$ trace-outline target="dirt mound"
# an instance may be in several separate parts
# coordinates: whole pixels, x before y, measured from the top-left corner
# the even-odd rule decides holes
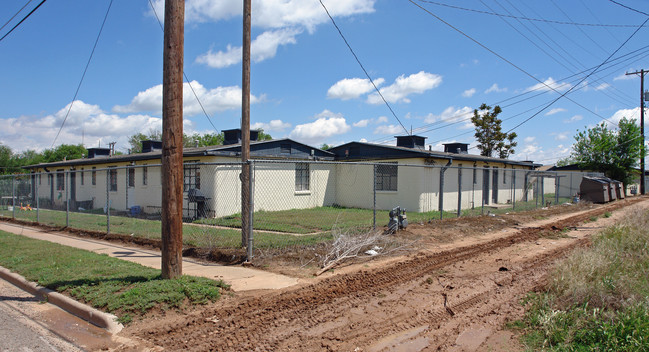
[[[406,347],[410,350],[435,349],[454,350],[470,350],[493,342],[493,335],[505,321],[521,315],[523,310],[517,300],[527,292],[543,286],[548,268],[557,259],[576,247],[586,245],[594,229],[578,229],[586,221],[643,199],[607,204],[537,226],[521,227],[515,231],[471,244],[438,251],[431,248],[375,268],[361,267],[344,274],[334,275],[300,287],[263,295],[259,294],[228,299],[184,317],[176,317],[172,320],[146,321],[131,329],[133,335],[170,350],[206,351],[253,350],[323,350],[376,351]],[[569,236],[564,235],[567,229],[573,229]]]

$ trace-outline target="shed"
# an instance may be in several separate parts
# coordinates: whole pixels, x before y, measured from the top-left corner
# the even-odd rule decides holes
[[[595,203],[605,203],[610,201],[609,192],[609,188],[610,182],[599,177],[594,177],[584,176],[580,185],[580,189],[581,199],[591,201]]]
[[[624,199],[625,197],[624,190],[624,186],[623,182],[615,180],[614,181],[616,193],[618,199]]]

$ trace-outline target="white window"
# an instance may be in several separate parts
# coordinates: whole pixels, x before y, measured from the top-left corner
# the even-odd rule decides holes
[[[295,191],[308,191],[310,188],[310,165],[307,163],[295,163]]]
[[[398,175],[398,166],[396,162],[392,163],[383,163],[375,165],[375,172],[376,176],[375,181],[376,191],[397,191]]]

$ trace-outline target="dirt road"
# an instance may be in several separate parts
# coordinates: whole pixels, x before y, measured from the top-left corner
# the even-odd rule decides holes
[[[146,320],[128,329],[128,334],[168,350],[206,351],[210,350],[227,351],[258,350],[262,351],[311,350],[354,351],[429,351],[520,350],[517,340],[501,328],[505,322],[519,318],[524,312],[519,300],[528,292],[542,286],[552,263],[573,249],[587,244],[590,236],[598,230],[619,220],[630,206],[649,207],[649,200],[635,198],[604,205],[578,213],[556,216],[537,226],[521,226],[499,231],[458,243],[428,248],[415,254],[381,263],[362,264],[300,286],[278,292],[261,292],[228,298],[189,315],[168,316],[158,320]],[[611,212],[611,217],[601,217]]]

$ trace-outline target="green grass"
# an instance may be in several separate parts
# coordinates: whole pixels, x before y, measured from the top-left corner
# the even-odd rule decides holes
[[[307,246],[332,240],[331,232],[334,227],[346,229],[351,228],[370,228],[373,224],[373,209],[347,208],[331,206],[306,209],[295,209],[280,211],[258,211],[253,214],[255,230],[253,235],[256,248],[280,248],[296,246]],[[241,248],[241,217],[239,213],[230,216],[198,220],[193,224],[183,224],[183,240],[186,245],[208,248]],[[110,216],[110,233],[129,235],[143,238],[160,239],[161,225],[160,220],[150,220],[120,216]],[[70,227],[83,230],[105,232],[107,227],[107,219],[104,213],[97,214],[97,210],[86,212],[70,212],[69,217]],[[45,225],[60,227],[66,226],[66,211],[40,209],[39,214],[39,222]],[[494,209],[485,207],[484,213],[490,212],[497,214],[534,209],[538,206],[535,201],[516,202],[515,210],[510,207]],[[441,218],[439,210],[429,212],[407,212],[409,223],[423,223]],[[388,210],[376,210],[377,227],[381,227],[389,223]],[[36,211],[24,211],[16,209],[16,218],[36,222]],[[461,212],[461,216],[480,216],[484,210],[480,207],[473,209],[466,209]],[[444,211],[443,218],[455,218],[458,213],[454,211]],[[0,216],[12,217],[13,212],[0,208]],[[554,201],[554,195],[548,193],[545,199]],[[214,225],[219,227],[209,227],[196,225]],[[560,203],[569,199],[561,198]],[[282,232],[271,233],[265,231]]]
[[[20,274],[29,280],[56,291],[64,293],[78,300],[105,311],[115,313],[123,323],[129,322],[133,314],[143,314],[152,309],[184,308],[190,305],[203,304],[217,300],[220,295],[220,289],[228,287],[223,282],[185,275],[173,280],[162,280],[158,270],[107,256],[44,241],[29,238],[0,231],[0,265]]]
[[[185,245],[209,248],[241,248],[241,232],[236,229],[210,228],[185,223],[183,227],[183,241]],[[161,239],[161,222],[157,220],[150,220],[119,216],[110,216],[110,232],[116,234],[131,235],[137,237],[152,239]],[[253,231],[255,247],[262,248],[271,248],[307,245],[328,241],[332,238],[330,232],[311,235],[297,236],[286,234],[275,234]],[[105,214],[94,214],[74,212],[69,212],[70,227],[89,231],[106,232],[107,226],[107,218]],[[39,216],[40,224],[58,227],[66,227],[66,211],[41,209]],[[23,211],[16,208],[16,218],[29,221],[36,221],[36,211]],[[0,216],[12,217],[13,212],[6,210],[0,210]]]
[[[649,234],[646,230],[649,225],[649,212],[638,210],[629,215],[620,225],[609,228],[594,237],[592,247],[577,251],[557,265],[550,279],[550,284],[546,292],[529,295],[525,302],[528,308],[525,319],[509,326],[521,329],[524,333],[524,342],[530,350],[571,351],[649,351],[649,276]]]

